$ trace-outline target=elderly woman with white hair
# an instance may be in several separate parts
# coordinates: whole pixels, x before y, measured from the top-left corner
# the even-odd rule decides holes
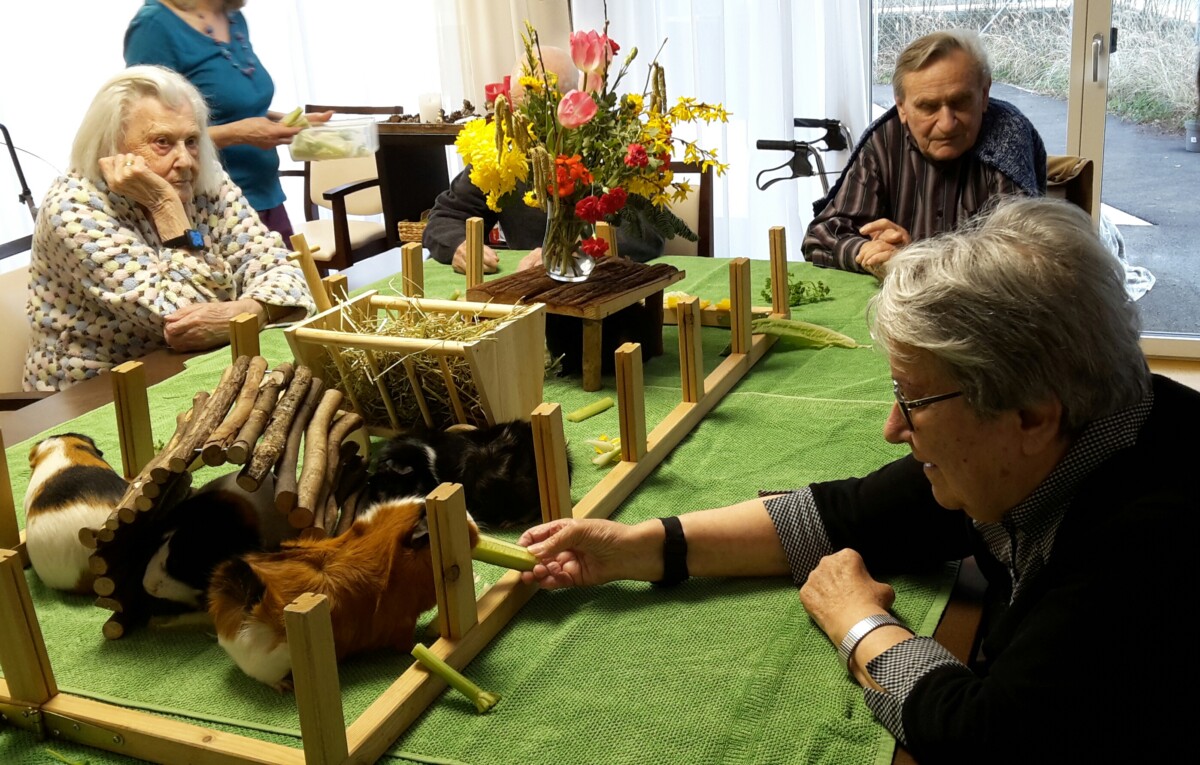
[[[247,312],[257,315],[260,323],[300,318],[313,309],[313,300],[298,269],[288,262],[280,235],[267,230],[240,191],[221,168],[206,130],[207,106],[197,90],[181,76],[162,67],[138,66],[126,69],[103,85],[88,109],[73,144],[69,174],[54,181],[41,206],[33,240],[28,311],[34,328],[25,366],[26,389],[57,390],[162,347],[193,352],[228,341],[230,319]]]
[[[570,518],[534,527],[520,539],[541,562],[521,578],[549,589],[629,579],[675,584],[691,576],[791,576],[816,627],[827,635],[849,673],[864,689],[866,707],[923,763],[1166,762],[1191,749],[1192,707],[1186,695],[1200,678],[1187,653],[1183,588],[1193,577],[1200,494],[1194,476],[1197,449],[1185,446],[1200,429],[1200,393],[1149,372],[1139,345],[1138,317],[1123,288],[1124,271],[1095,235],[1088,215],[1063,201],[1009,198],[962,230],[914,243],[895,254],[871,308],[873,338],[889,354],[895,401],[883,431],[888,442],[907,444],[913,453],[863,478],[812,484],[795,492],[633,525]],[[989,583],[979,652],[969,666],[891,614],[895,592],[881,577],[924,570],[973,555]]]

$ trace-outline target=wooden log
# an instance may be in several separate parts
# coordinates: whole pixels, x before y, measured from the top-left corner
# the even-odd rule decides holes
[[[175,473],[183,473],[195,460],[196,452],[207,437],[225,417],[231,404],[240,391],[249,367],[250,357],[243,356],[225,370],[219,383],[210,396],[202,412],[187,435],[179,444],[168,459],[168,468]]]
[[[324,382],[319,378],[314,378],[303,403],[297,412],[290,426],[283,454],[275,466],[275,507],[281,513],[287,516],[296,506],[298,491],[298,480],[297,473],[301,443],[308,424],[324,392]]]
[[[305,434],[304,460],[298,483],[297,511],[307,511],[313,515],[320,508],[319,504],[324,483],[329,433],[334,416],[343,399],[342,393],[336,389],[327,389],[322,396],[321,401],[309,422]],[[308,526],[313,522],[310,516]],[[289,521],[293,521],[290,514]]]
[[[303,365],[297,367],[286,392],[275,407],[261,440],[254,449],[252,457],[235,480],[243,490],[252,492],[257,490],[266,474],[272,469],[286,445],[287,435],[297,408],[301,405],[313,379],[311,371]]]
[[[343,452],[342,447],[348,435],[363,426],[363,419],[359,414],[352,412],[341,412],[339,417],[335,420],[329,431],[326,450],[327,455],[336,455],[336,458],[327,458],[324,484],[322,490],[325,497],[319,519],[319,523],[331,536],[336,525],[338,510],[338,499],[336,491],[341,475],[349,459],[357,456],[358,444],[352,441],[345,442],[353,447],[353,452]]]
[[[244,464],[248,458],[264,429],[279,399],[279,391],[287,386],[293,378],[294,369],[292,364],[286,362],[279,365],[263,379],[250,414],[227,451],[226,458],[234,464]]]
[[[226,451],[236,437],[247,420],[256,402],[260,385],[266,372],[267,360],[261,356],[254,356],[250,361],[240,390],[229,414],[209,436],[201,451],[202,460],[208,466],[218,466],[226,462]]]
[[[200,413],[205,407],[210,394],[206,391],[199,391],[193,398],[192,407],[185,413],[177,417],[177,429],[171,440],[149,467],[150,479],[159,484],[165,483],[172,474],[169,469],[167,461],[178,445],[195,427]]]

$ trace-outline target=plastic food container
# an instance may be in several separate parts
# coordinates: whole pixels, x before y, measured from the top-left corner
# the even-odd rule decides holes
[[[289,147],[290,156],[295,161],[316,161],[369,156],[378,150],[378,127],[376,121],[371,118],[347,120],[331,120],[321,125],[315,125],[305,129],[294,136]]]

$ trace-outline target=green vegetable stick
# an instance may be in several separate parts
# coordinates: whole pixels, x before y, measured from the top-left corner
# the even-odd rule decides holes
[[[532,570],[537,561],[536,557],[519,545],[481,534],[476,545],[472,550],[472,559],[507,568],[524,571]]]
[[[566,419],[571,422],[577,423],[600,413],[612,407],[615,402],[611,397],[605,397],[598,400],[593,403],[571,412],[565,415]]]
[[[460,673],[428,650],[425,645],[418,643],[413,648],[411,652],[414,657],[433,673],[437,675],[472,701],[477,711],[482,714],[487,712],[502,698],[497,694],[483,691]]]

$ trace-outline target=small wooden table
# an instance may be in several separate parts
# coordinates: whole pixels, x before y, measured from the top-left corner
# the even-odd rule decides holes
[[[604,318],[643,299],[655,325],[649,334],[657,339],[657,347],[644,349],[648,357],[662,353],[661,331],[663,314],[663,292],[666,287],[685,278],[686,272],[668,264],[643,264],[619,258],[600,259],[587,281],[572,283],[559,282],[550,278],[542,267],[536,267],[477,285],[468,290],[467,297],[470,301],[514,304],[539,302],[545,304],[547,313],[580,318],[583,326],[582,365],[583,388],[586,392],[601,388],[602,324]]]

